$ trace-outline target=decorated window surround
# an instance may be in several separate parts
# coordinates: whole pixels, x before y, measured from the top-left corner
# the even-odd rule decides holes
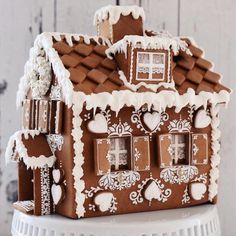
[[[150,81],[148,82],[157,81],[164,81],[165,75],[165,69],[166,71],[165,64],[165,58],[166,54],[165,53],[157,52],[145,52],[137,51],[136,68],[136,80],[139,81]],[[140,62],[140,60],[139,56],[143,54],[143,55],[145,54],[149,56],[149,61],[148,63],[144,63]],[[154,55],[162,56],[163,58],[163,63],[154,63]],[[139,78],[139,73],[148,74],[148,78]],[[160,73],[162,74],[162,78],[153,78],[153,74],[156,74],[154,73],[160,74]],[[143,67],[148,68],[148,71],[141,72],[139,67]],[[157,67],[159,71],[154,71],[154,67]]]
[[[99,167],[100,159],[95,162],[97,175],[104,175],[109,173],[127,171],[149,171],[150,169],[150,151],[149,136],[145,135],[143,136],[139,136],[123,135],[121,136],[109,136],[105,138],[102,138],[96,139],[95,146],[96,144],[96,152],[95,150],[96,155],[98,155],[98,144],[96,143],[100,141],[98,140],[106,141],[110,146],[111,140],[112,139],[119,139],[121,138],[128,139],[128,143],[127,147],[129,148],[127,151],[127,163],[125,164],[120,164],[119,167],[115,167],[115,169],[112,168],[113,164],[109,163],[109,168],[106,172],[102,172],[98,170],[102,169]],[[137,159],[140,157],[137,157],[139,151],[135,147],[134,142],[139,141],[137,140],[142,138],[147,139],[148,141],[146,145],[147,145],[147,155],[145,155],[147,164],[148,165],[144,167],[146,168],[138,168]],[[109,149],[108,152],[106,156],[106,158],[109,162]],[[122,166],[127,168],[123,170]],[[101,158],[100,156],[96,156],[98,157],[96,158]]]
[[[143,93],[133,93],[129,91],[115,91],[111,93],[104,93],[87,95],[81,92],[74,92],[72,83],[69,79],[70,75],[69,71],[64,66],[61,62],[58,54],[52,46],[53,44],[53,39],[60,42],[62,39],[60,33],[44,33],[38,36],[31,51],[30,58],[34,57],[34,51],[41,48],[44,48],[46,55],[51,59],[52,67],[62,89],[63,99],[68,107],[72,106],[73,114],[73,125],[72,136],[75,142],[74,147],[74,153],[75,151],[73,174],[75,183],[74,184],[76,192],[75,200],[77,204],[76,211],[78,218],[83,217],[85,212],[84,204],[85,200],[85,195],[83,192],[85,185],[83,178],[83,170],[82,166],[84,162],[83,149],[83,144],[81,140],[83,133],[81,126],[82,120],[80,116],[84,103],[88,109],[99,107],[103,109],[108,106],[118,114],[119,111],[124,105],[133,106],[137,109],[141,107],[143,104],[147,103],[150,108],[152,104],[156,110],[163,110],[169,107],[177,106],[175,107],[176,112],[180,111],[184,106],[191,105],[195,105],[196,109],[202,106],[207,107],[207,104],[212,104],[211,114],[212,118],[211,127],[212,125],[212,142],[211,146],[213,151],[211,158],[211,164],[209,192],[209,200],[212,202],[218,191],[217,178],[218,180],[218,167],[220,160],[219,151],[220,147],[219,142],[220,135],[219,126],[220,121],[218,116],[219,110],[219,106],[215,106],[222,103],[227,105],[230,99],[230,93],[226,91],[220,91],[219,93],[201,92],[197,95],[194,90],[190,89],[183,95],[178,94],[176,91],[163,91],[157,94],[149,92]],[[21,78],[17,95],[17,105],[19,108],[27,93],[29,87],[26,75],[31,64],[30,60],[26,63],[25,70],[25,75]],[[78,39],[82,36],[80,35],[65,34],[67,42],[71,45],[73,45],[72,38]],[[85,42],[89,42],[91,38],[95,39],[99,44],[109,44],[109,41],[103,40],[99,42],[97,37],[91,37],[85,36]],[[137,102],[139,98],[142,102]]]

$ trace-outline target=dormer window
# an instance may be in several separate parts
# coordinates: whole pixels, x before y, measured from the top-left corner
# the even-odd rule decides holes
[[[137,65],[136,76],[136,80],[141,81],[164,81],[165,77],[165,53],[141,52],[137,52]]]

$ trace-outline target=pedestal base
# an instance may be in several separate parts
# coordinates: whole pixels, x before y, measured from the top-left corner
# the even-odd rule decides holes
[[[44,216],[40,216],[40,217],[27,215],[16,210],[15,209],[11,231],[13,236],[220,236],[220,227],[217,209],[216,205],[203,205],[189,208],[140,213],[103,217],[93,218],[74,220],[56,215]]]

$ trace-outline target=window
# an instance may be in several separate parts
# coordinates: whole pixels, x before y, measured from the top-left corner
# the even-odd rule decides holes
[[[165,77],[165,60],[166,54],[164,53],[141,52],[140,52],[137,52],[137,61],[136,78],[137,80],[146,81],[164,81]]]
[[[161,168],[165,168],[170,166],[179,165],[187,165],[191,164],[196,165],[204,165],[208,163],[208,141],[207,134],[201,134],[179,133],[172,134],[167,134],[159,135],[159,148],[160,164]],[[190,158],[192,158],[192,162],[190,162]]]
[[[128,164],[129,146],[129,138],[122,138],[118,137],[120,138],[111,138],[110,141],[110,145],[107,157],[111,167],[111,170],[118,171],[116,170],[128,169]]]
[[[185,165],[189,164],[189,156],[190,158],[189,151],[189,134],[183,133],[179,133],[181,134],[168,134],[160,135],[159,138],[159,147],[160,151],[159,151],[161,163],[161,168],[164,168],[169,166],[178,165]]]
[[[150,169],[150,157],[149,140],[149,136],[139,136],[137,137],[126,136],[122,137],[115,137],[109,138],[95,139],[95,149],[94,153],[95,163],[95,168],[97,175],[104,175],[114,171],[114,172],[118,171],[129,170],[142,171],[146,171]]]
[[[171,135],[171,142],[169,151],[170,151],[172,158],[173,164],[175,165],[182,164],[186,164],[186,154],[187,148],[186,135],[184,134],[175,134]]]

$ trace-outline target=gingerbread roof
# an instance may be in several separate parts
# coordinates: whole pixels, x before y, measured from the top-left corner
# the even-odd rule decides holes
[[[222,85],[220,81],[220,75],[212,71],[212,63],[204,59],[202,50],[198,47],[189,39],[183,39],[187,42],[188,50],[181,51],[181,46],[179,55],[174,56],[173,61],[173,77],[174,83],[170,83],[170,87],[162,85],[154,90],[146,85],[142,85],[135,89],[127,83],[123,72],[119,69],[115,59],[108,58],[106,51],[111,45],[110,41],[105,38],[94,36],[90,36],[75,34],[49,33],[43,33],[36,38],[34,45],[30,52],[30,57],[25,66],[25,72],[20,82],[17,97],[17,102],[18,108],[25,98],[30,87],[30,77],[34,76],[35,61],[37,60],[39,53],[42,49],[44,50],[48,61],[51,65],[62,91],[62,98],[66,105],[72,106],[76,92],[81,92],[87,95],[105,93],[111,94],[116,91],[128,91],[136,93],[151,92],[157,94],[163,90],[171,90],[181,95],[192,89],[191,93],[199,94],[203,91],[210,92],[209,94],[217,94],[222,91],[228,97],[230,89]],[[220,101],[222,102],[226,100],[219,93]],[[188,55],[190,50],[192,55]]]
[[[57,51],[64,66],[70,73],[70,79],[74,87],[74,91],[80,91],[87,94],[105,92],[111,92],[115,90],[120,90],[131,89],[124,85],[123,81],[120,79],[119,70],[115,60],[108,58],[105,52],[110,47],[107,45],[99,45],[93,40],[88,44],[85,43],[82,37],[79,41],[74,41],[71,47],[63,36],[61,41],[54,41],[53,46]],[[189,87],[195,90],[197,94],[202,91],[213,92],[218,92],[222,90],[230,91],[231,90],[220,83],[220,74],[216,73],[211,70],[213,65],[210,61],[204,59],[202,49],[192,43],[192,41],[188,39],[183,39],[188,43],[188,48],[192,54],[191,56],[187,51],[180,51],[179,55],[173,57],[173,77],[177,91],[181,94],[185,93]],[[136,91],[139,92],[151,91],[151,90],[142,86]]]
[[[13,135],[10,137],[6,150],[5,156],[6,162],[23,160],[23,161],[27,167],[28,168],[33,168],[31,169],[39,168],[43,167],[45,165],[49,165],[47,166],[52,167],[56,159],[51,150],[49,146],[45,135],[41,134],[40,133],[39,131],[35,130],[21,130],[23,131],[18,131]],[[34,148],[37,146],[41,147],[39,148],[41,149]]]

